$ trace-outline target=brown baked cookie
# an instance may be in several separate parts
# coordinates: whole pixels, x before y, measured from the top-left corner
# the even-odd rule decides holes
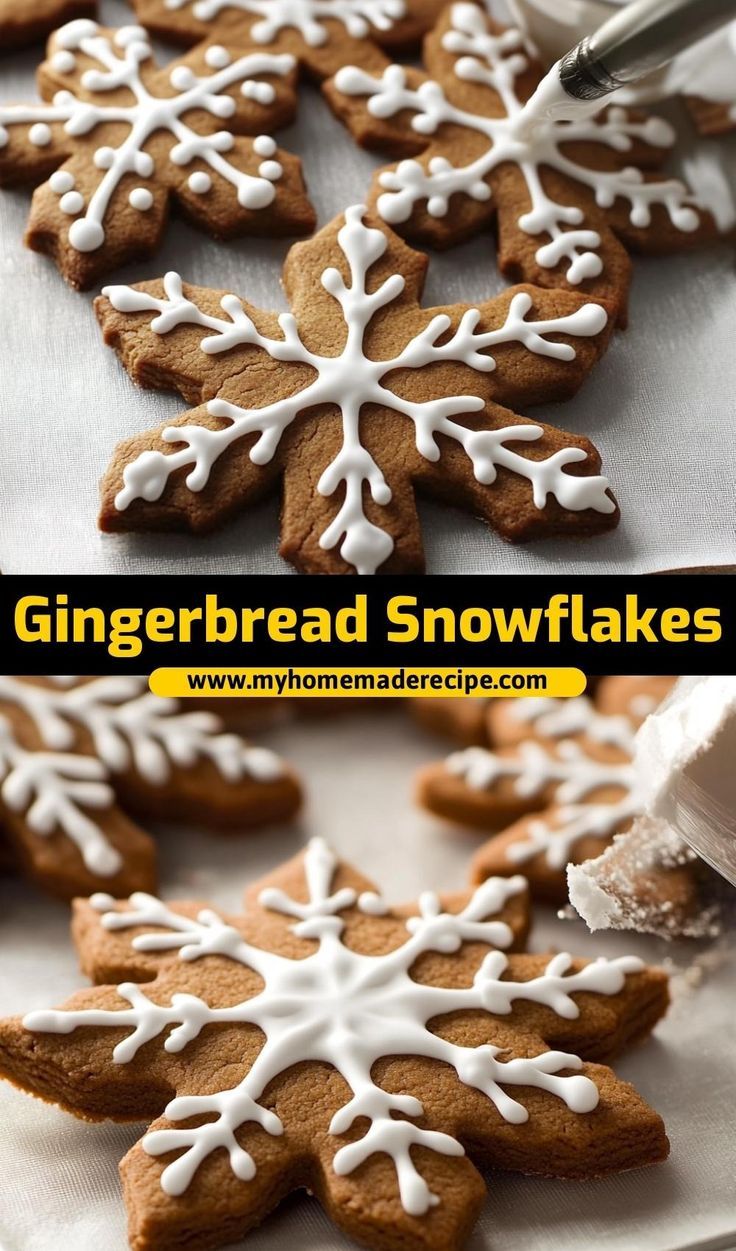
[[[736,129],[736,104],[732,101],[712,101],[696,96],[686,96],[685,102],[699,133],[704,136],[719,136],[727,134]],[[734,59],[734,74],[736,77],[736,53]]]
[[[494,224],[499,232],[499,267],[508,278],[556,288],[572,287],[612,302],[620,325],[625,323],[630,271],[629,252],[663,253],[692,247],[719,234],[713,213],[681,183],[653,172],[675,140],[675,132],[664,120],[611,107],[602,118],[571,123],[550,121],[523,137],[518,130],[518,115],[544,73],[518,30],[499,26],[473,3],[450,4],[424,43],[426,74],[394,64],[369,73],[361,66],[344,66],[324,88],[329,104],[362,145],[406,159],[377,173],[370,202],[384,221],[412,240],[447,248]],[[713,210],[726,224],[731,204],[722,203]]]
[[[232,294],[186,286],[175,273],[158,282],[105,288],[95,307],[107,343],[116,349],[133,380],[145,386],[175,389],[195,408],[165,426],[121,443],[102,483],[101,529],[109,531],[176,529],[206,533],[270,492],[282,491],[281,554],[302,572],[417,572],[425,566],[414,491],[463,507],[513,542],[548,535],[591,536],[616,526],[619,512],[589,440],[517,416],[511,409],[573,395],[605,347],[610,329],[605,308],[573,293],[518,287],[480,305],[423,309],[419,303],[428,260],[355,205],[308,242],[290,249],[283,280],[294,315],[262,312]]]
[[[100,889],[125,893],[156,885],[155,844],[126,813],[236,831],[289,817],[300,806],[301,792],[297,778],[272,751],[249,745],[235,733],[225,733],[218,717],[201,709],[183,711],[178,700],[158,698],[148,692],[146,679],[135,676],[83,678],[23,678],[0,675],[0,835],[21,870],[48,892],[65,899]]]
[[[473,1227],[486,1191],[472,1161],[532,1174],[583,1179],[662,1161],[669,1151],[662,1120],[603,1063],[648,1034],[668,1005],[667,977],[630,957],[589,963],[569,956],[503,954],[521,943],[528,928],[524,879],[484,882],[474,893],[441,898],[428,891],[416,906],[390,910],[362,876],[338,862],[322,840],[312,840],[307,850],[248,892],[248,915],[224,918],[194,903],[168,906],[145,894],[118,905],[106,896],[76,902],[74,928],[85,971],[101,986],[79,992],[60,1009],[0,1023],[0,1071],[14,1083],[85,1118],[158,1119],[121,1163],[131,1245],[138,1251],[211,1248],[240,1239],[295,1189],[311,1190],[345,1234],[379,1251],[458,1251]]]
[[[673,679],[658,677],[608,677],[599,684],[595,703],[587,696],[564,700],[538,698],[490,701],[488,709],[489,740],[496,748],[471,747],[423,770],[418,779],[418,799],[427,809],[459,824],[483,830],[502,830],[480,849],[473,861],[472,880],[522,871],[528,877],[534,898],[560,904],[567,900],[566,866],[598,855],[638,812],[640,805],[632,759],[634,734],[640,723],[666,694]]]
[[[26,244],[51,256],[70,285],[85,290],[116,266],[154,253],[161,243],[171,203],[195,225],[220,240],[245,234],[290,235],[311,232],[315,223],[298,159],[279,149],[268,132],[291,121],[296,109],[296,62],[291,58],[229,44],[202,44],[179,61],[157,70],[146,34],[139,26],[108,30],[88,20],[78,20],[57,31],[49,41],[48,56],[38,70],[39,91],[46,104],[0,106],[0,185],[41,184],[34,193]]]
[[[74,19],[94,17],[97,8],[96,0],[0,0],[0,54],[27,47],[46,37],[52,30]]]
[[[464,746],[494,746],[489,737],[496,714],[490,719],[488,715],[490,698],[482,696],[432,697],[409,700],[409,707],[414,719],[427,730]],[[586,690],[588,694],[595,690],[600,680],[598,676],[588,676]],[[504,707],[504,701],[500,700],[500,708]]]
[[[399,54],[411,51],[434,23],[443,6],[443,0],[172,0],[131,0],[139,21],[150,31],[167,41],[189,46],[205,39],[232,40],[264,51],[289,54],[296,58],[311,79],[319,81],[335,74],[342,65],[355,64],[367,69],[383,67],[385,60],[380,48]]]

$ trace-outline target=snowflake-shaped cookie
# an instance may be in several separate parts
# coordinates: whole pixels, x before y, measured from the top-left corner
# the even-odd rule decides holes
[[[474,881],[497,874],[525,872],[535,896],[554,902],[566,901],[566,866],[599,854],[641,810],[642,800],[633,763],[634,737],[637,727],[669,690],[672,679],[652,677],[604,678],[593,701],[587,696],[566,700],[536,698],[490,702],[487,715],[491,748],[472,746],[449,756],[444,762],[428,766],[419,778],[419,801],[433,812],[474,828],[503,830],[479,850],[474,861]]]
[[[661,1120],[630,1087],[593,1060],[607,1060],[630,1040],[646,1035],[667,1006],[666,978],[630,957],[588,963],[568,956],[504,955],[525,932],[524,878],[487,880],[473,894],[442,899],[427,891],[416,908],[390,909],[363,878],[337,861],[322,840],[312,840],[306,852],[249,892],[249,914],[228,919],[195,904],[169,905],[142,893],[117,906],[108,895],[76,904],[75,932],[85,968],[95,981],[126,980],[80,992],[64,1007],[0,1024],[0,1071],[19,1085],[86,1117],[161,1116],[121,1164],[132,1244],[140,1251],[166,1246],[217,1245],[240,1238],[292,1190],[308,1187],[347,1234],[375,1248],[457,1251],[470,1231],[485,1190],[462,1145],[479,1161],[525,1172],[581,1178],[660,1161],[668,1151]]]
[[[102,888],[124,892],[156,885],[155,851],[153,841],[124,813],[128,811],[171,821],[191,822],[234,830],[288,817],[300,804],[300,789],[296,778],[272,751],[247,744],[237,733],[225,732],[219,717],[203,709],[184,711],[176,699],[161,699],[148,692],[146,679],[135,676],[36,679],[0,676],[0,826],[19,864],[48,892],[67,898]]]
[[[499,264],[506,276],[556,288],[571,285],[604,296],[616,304],[620,321],[625,321],[630,266],[627,250],[661,252],[691,246],[718,233],[711,213],[681,182],[641,172],[658,164],[676,137],[672,128],[660,118],[629,115],[623,108],[610,108],[602,117],[573,123],[551,121],[526,134],[518,126],[521,109],[543,73],[518,29],[498,27],[475,3],[451,4],[425,42],[426,75],[393,63],[372,74],[360,66],[343,67],[324,89],[333,108],[363,144],[409,158],[377,173],[371,202],[384,220],[407,236],[442,248],[454,245],[496,220],[499,234]],[[722,204],[723,222],[733,224],[732,205]]]
[[[219,239],[242,234],[292,234],[309,232],[315,223],[297,159],[278,149],[270,134],[261,133],[291,121],[296,107],[294,57],[218,44],[203,45],[163,70],[156,70],[148,37],[140,26],[106,30],[89,20],[77,20],[58,30],[49,42],[48,58],[38,70],[39,92],[48,103],[0,106],[0,183],[44,182],[35,193],[26,241],[31,248],[52,255],[67,281],[83,290],[116,265],[156,251],[164,232],[170,199],[195,224]]]
[[[132,0],[139,22],[163,39],[187,46],[205,39],[235,40],[240,44],[294,56],[311,79],[321,80],[335,73],[342,65],[355,64],[369,69],[383,65],[382,47],[395,52],[407,52],[416,47],[424,34],[431,28],[443,6],[444,0]]]
[[[592,534],[615,526],[618,511],[588,440],[521,419],[500,404],[520,405],[573,394],[607,341],[606,310],[575,295],[519,287],[475,308],[459,305],[426,311],[418,305],[427,259],[411,251],[386,227],[364,222],[364,210],[357,205],[308,243],[291,248],[283,279],[294,314],[263,313],[231,294],[184,286],[176,273],[159,282],[106,288],[96,306],[106,341],[116,347],[133,379],[146,385],[174,388],[199,407],[160,429],[120,444],[103,484],[102,529],[111,530],[178,528],[205,532],[277,487],[283,475],[282,554],[305,572],[422,570],[423,556],[414,498],[415,488],[464,507],[513,540],[553,533]]]

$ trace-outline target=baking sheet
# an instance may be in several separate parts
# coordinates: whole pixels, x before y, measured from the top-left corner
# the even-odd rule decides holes
[[[538,909],[532,947],[541,951],[559,947],[584,955],[635,953],[650,961],[675,960],[674,1005],[650,1042],[627,1055],[614,1066],[664,1115],[672,1145],[671,1160],[661,1166],[587,1184],[532,1179],[496,1172],[488,1178],[489,1196],[468,1251],[677,1251],[732,1251],[736,1246],[736,1152],[734,1134],[736,962],[732,945],[706,949],[619,934],[589,936],[581,925],[558,921],[551,912]],[[415,769],[447,748],[410,722],[404,710],[378,709],[285,726],[257,737],[291,758],[308,783],[308,806],[300,823],[237,840],[169,829],[160,836],[162,893],[168,898],[199,897],[224,909],[238,910],[244,885],[295,852],[310,834],[322,834],[343,854],[372,875],[391,901],[413,898],[424,888],[454,889],[465,885],[469,856],[480,839],[448,827],[412,806],[411,785]],[[46,1251],[55,1246],[83,1251],[126,1251],[125,1219],[116,1165],[145,1127],[86,1124],[0,1083],[0,1247],[5,1251]],[[67,908],[43,898],[16,879],[0,878],[0,1013],[4,1014],[58,1003],[83,983],[68,938]],[[298,1195],[240,1245],[244,1251],[346,1251],[350,1244],[334,1229],[315,1201]]]
[[[587,434],[597,445],[624,514],[619,531],[591,541],[550,541],[513,549],[469,517],[425,502],[420,507],[430,572],[644,572],[676,566],[729,562],[736,556],[736,440],[732,437],[736,420],[736,292],[732,250],[724,245],[688,256],[637,263],[628,333],[619,336],[574,401],[533,411],[571,431]],[[183,408],[178,398],[135,389],[111,351],[104,348],[91,308],[92,293],[79,294],[68,289],[50,262],[20,244],[30,201],[23,189],[0,193],[0,568],[7,573],[60,573],[289,572],[277,555],[278,501],[272,499],[213,536],[102,536],[97,532],[98,482],[119,440],[171,418]],[[278,278],[288,243],[245,240],[224,246],[215,243],[180,222],[172,222],[162,251],[153,259],[116,272],[115,280],[134,282],[176,268],[191,282],[229,289],[266,308],[285,308]],[[280,144],[301,156],[321,226],[364,195],[379,158],[359,151],[312,87],[301,88],[299,122],[278,135]],[[433,254],[425,303],[481,300],[502,287],[488,235],[446,254]],[[7,101],[36,99],[33,75],[39,50],[0,60],[0,98]],[[705,147],[707,165],[724,156],[729,169],[736,170],[736,135]],[[131,21],[131,10],[120,0],[101,0],[101,18],[112,25]],[[688,118],[676,107],[688,145],[694,137]]]

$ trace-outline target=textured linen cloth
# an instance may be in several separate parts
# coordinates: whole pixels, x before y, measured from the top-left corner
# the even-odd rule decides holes
[[[629,332],[616,336],[608,353],[572,402],[538,407],[529,413],[590,437],[597,446],[623,513],[618,531],[591,541],[549,541],[513,548],[468,516],[428,503],[419,503],[430,572],[645,572],[682,565],[736,561],[735,491],[736,291],[731,250],[725,245],[705,253],[636,262]],[[92,293],[78,294],[67,288],[50,261],[25,249],[21,241],[29,206],[27,189],[0,193],[0,567],[5,573],[288,573],[277,554],[278,500],[272,499],[210,536],[101,536],[96,528],[99,481],[119,440],[168,420],[184,408],[178,397],[135,389],[111,350],[104,347],[92,310]],[[288,242],[247,239],[222,246],[174,219],[159,254],[114,273],[114,281],[136,282],[177,268],[188,281],[230,290],[265,308],[286,308],[278,282]],[[366,195],[372,171],[382,159],[359,151],[314,89],[301,87],[298,122],[277,136],[280,145],[301,156],[320,226]],[[483,300],[505,286],[496,269],[493,240],[487,235],[443,255],[431,254],[425,304]],[[40,49],[0,60],[0,100],[36,100],[33,75]],[[706,166],[720,158],[736,169],[736,136],[706,147]],[[101,18],[114,25],[131,21],[131,10],[119,0],[101,0]],[[685,146],[694,139],[689,119],[677,108],[668,110],[682,124]],[[172,51],[158,48],[162,61]]]
[[[628,934],[588,935],[582,925],[558,921],[550,911],[539,908],[531,946],[540,951],[560,949],[587,956],[637,954],[652,962],[674,961],[673,1005],[652,1039],[614,1065],[663,1114],[672,1144],[672,1157],[664,1165],[586,1184],[533,1179],[496,1171],[488,1177],[489,1197],[468,1247],[470,1251],[718,1251],[736,1249],[733,1095],[736,1084],[734,1034],[736,963],[732,947],[673,946]],[[414,770],[446,747],[407,722],[406,714],[398,708],[292,725],[260,736],[297,764],[309,787],[307,808],[300,824],[236,839],[170,829],[159,836],[162,894],[169,899],[198,898],[237,912],[245,885],[299,849],[308,835],[318,833],[370,875],[391,902],[415,898],[423,888],[461,889],[477,837],[452,830],[411,805],[411,781]],[[119,1185],[117,1163],[146,1127],[85,1123],[0,1083],[0,1245],[3,1251],[36,1251],[72,1247],[77,1251],[126,1251],[125,1216]],[[68,939],[68,910],[10,877],[0,880],[0,1011],[3,1015],[58,1003],[85,983]],[[315,1200],[295,1196],[239,1246],[239,1251],[348,1251],[350,1244],[331,1224]]]

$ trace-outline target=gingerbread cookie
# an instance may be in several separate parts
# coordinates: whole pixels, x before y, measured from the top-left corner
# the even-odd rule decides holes
[[[287,818],[299,807],[299,781],[272,751],[249,745],[235,733],[225,733],[218,717],[204,710],[182,711],[178,700],[158,698],[148,692],[146,679],[135,676],[83,678],[24,678],[1,676],[0,681],[0,824],[4,839],[22,871],[47,891],[64,899],[100,889],[122,892],[153,887],[157,878],[153,840],[125,813],[236,830]]]
[[[283,280],[294,314],[263,313],[231,294],[184,286],[176,273],[159,282],[106,288],[95,306],[106,342],[115,348],[136,383],[178,390],[196,408],[164,427],[120,444],[103,482],[100,526],[105,530],[183,529],[209,531],[283,483],[281,554],[303,572],[422,571],[424,560],[414,497],[415,488],[473,512],[511,541],[553,534],[590,535],[615,527],[619,513],[594,448],[586,439],[519,418],[509,408],[572,395],[608,342],[607,310],[572,293],[515,288],[475,308],[458,305],[426,311],[419,304],[427,261],[356,205],[310,241],[290,249]]]
[[[382,219],[409,238],[438,247],[450,247],[496,222],[499,233],[499,267],[508,278],[551,287],[573,287],[612,301],[624,325],[630,274],[629,251],[660,253],[688,248],[718,235],[715,216],[680,182],[651,173],[676,137],[665,121],[611,108],[601,117],[573,123],[549,121],[523,137],[519,130],[519,113],[544,73],[518,30],[497,25],[474,3],[451,4],[425,42],[426,74],[394,64],[370,73],[360,66],[343,67],[325,87],[326,99],[362,145],[407,158],[377,173],[370,202]],[[732,209],[725,201],[719,207],[724,225]]]
[[[671,688],[672,679],[653,677],[610,677],[601,681],[595,703],[587,696],[566,700],[538,698],[490,702],[488,712],[489,736],[496,750],[473,747],[450,756],[445,762],[428,766],[419,776],[419,801],[431,811],[470,828],[504,830],[480,849],[473,862],[473,881],[498,874],[525,872],[535,897],[559,904],[567,900],[566,867],[569,862],[579,863],[599,854],[642,808],[632,759],[635,729]]]
[[[29,46],[46,37],[49,33],[63,24],[75,19],[94,17],[96,10],[96,0],[0,0],[0,54]]]
[[[0,106],[0,184],[41,183],[34,195],[26,242],[34,250],[49,254],[71,286],[85,290],[117,265],[152,254],[161,243],[171,201],[194,224],[220,240],[244,234],[292,235],[312,231],[316,219],[307,198],[299,160],[278,148],[268,131],[290,122],[296,109],[294,58],[214,43],[200,46],[163,70],[155,67],[148,38],[140,26],[107,30],[86,19],[63,26],[49,41],[48,57],[38,70],[39,92],[48,103]]]
[[[459,1251],[482,1205],[486,1188],[470,1160],[526,1173],[583,1179],[662,1161],[669,1148],[660,1117],[604,1064],[629,1044],[646,1036],[667,1007],[667,977],[631,957],[588,962],[567,956],[503,954],[521,942],[527,925],[524,879],[492,879],[470,894],[442,899],[428,891],[416,907],[390,909],[364,878],[340,863],[320,839],[249,892],[247,916],[225,918],[196,904],[168,905],[141,893],[118,906],[107,896],[76,902],[74,929],[84,969],[101,986],[79,992],[62,1008],[0,1023],[0,1072],[20,1086],[85,1118],[158,1118],[121,1164],[131,1244],[138,1251],[214,1247],[240,1239],[295,1189],[310,1189],[343,1232],[378,1251]]]
[[[727,134],[736,129],[736,102],[727,100],[710,100],[702,97],[690,96],[686,98],[687,107],[700,134],[706,136],[719,136]],[[736,50],[733,54],[733,74],[736,82]]]
[[[395,53],[410,52],[432,26],[443,6],[444,0],[132,0],[139,21],[150,31],[165,40],[188,46],[205,39],[234,40],[257,49],[289,54],[297,59],[309,78],[320,81],[336,73],[341,66],[355,64],[367,69],[382,67],[385,59],[379,48],[385,48]]]
[[[428,697],[409,700],[409,709],[415,720],[427,730],[464,746],[490,746],[489,735],[491,728],[491,719],[487,716],[490,697],[463,696],[459,697]],[[599,677],[589,675],[586,680],[586,691],[590,694],[598,686]]]

